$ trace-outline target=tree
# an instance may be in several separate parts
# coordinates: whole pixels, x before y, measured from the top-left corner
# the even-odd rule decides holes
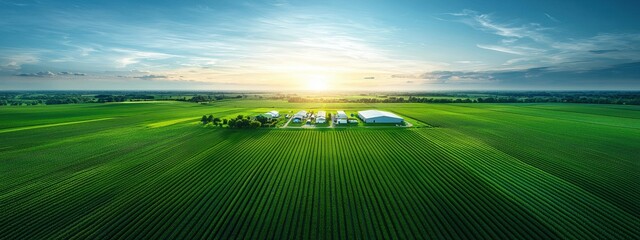
[[[252,121],[251,121],[249,125],[249,127],[253,128],[257,128],[261,127],[262,124],[258,121],[254,121],[256,120]]]
[[[235,124],[239,127],[237,128],[248,128],[250,125],[250,120],[245,118],[246,119],[242,119],[240,120]]]
[[[207,119],[208,124],[209,123],[213,122],[213,116],[211,115],[209,115]]]
[[[201,121],[203,124],[206,124],[208,120],[207,116],[205,115],[203,115]]]
[[[256,116],[255,120],[259,121],[259,123],[260,121],[262,125],[263,124],[267,123],[268,119],[268,118],[262,115],[257,115],[259,116]]]
[[[213,120],[212,120],[214,124],[214,125],[218,125],[220,122],[221,121],[220,118],[213,118]]]
[[[191,102],[207,102],[211,101],[211,98],[208,96],[203,96],[197,95],[199,96],[195,96],[188,100]]]
[[[236,127],[237,119],[229,119],[227,123],[230,128],[232,128]]]
[[[228,120],[227,119],[223,119],[223,123],[224,125],[228,124]]]
[[[243,115],[239,115],[238,114],[237,119],[242,119],[245,117]]]

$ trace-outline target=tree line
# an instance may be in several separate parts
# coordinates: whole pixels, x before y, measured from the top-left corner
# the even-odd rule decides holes
[[[287,94],[277,93],[264,97],[264,99],[285,100],[295,103],[400,103],[575,103],[608,104],[640,105],[640,92],[635,91],[507,91],[464,91],[460,92],[427,92],[421,93],[415,92],[411,93],[395,92],[392,97],[389,92],[384,94],[368,93],[359,94],[359,98],[343,98],[303,97],[297,94]],[[206,92],[165,92],[161,91],[153,92],[141,91],[137,92],[121,91],[0,91],[0,105],[42,105],[92,103],[100,103],[153,100],[158,101],[181,101],[199,103],[204,103],[229,99],[263,99],[262,95],[250,95],[242,93]]]
[[[174,100],[179,101],[185,101],[189,102],[202,103],[218,101],[226,99],[241,99],[245,96],[241,95],[227,95],[221,94],[223,95],[197,95],[192,97],[188,99],[185,97],[177,99]]]
[[[251,116],[238,115],[236,118],[226,119],[222,119],[215,117],[212,115],[203,115],[200,122],[204,125],[208,125],[221,127],[226,126],[230,128],[239,128],[237,129],[249,128],[253,129],[263,127],[272,127],[276,126],[278,119],[270,119],[260,115],[252,118]]]
[[[126,94],[122,95],[116,94],[97,94],[67,93],[20,93],[10,92],[8,93],[0,93],[0,105],[12,105],[16,106],[23,105],[48,105],[67,104],[90,103],[99,103],[116,102],[153,100],[155,98],[153,95],[135,94]]]
[[[635,94],[621,93],[617,94],[613,93],[605,94],[579,94],[575,93],[569,94],[553,94],[547,93],[540,96],[521,94],[516,93],[515,95],[492,96],[474,97],[459,98],[451,97],[427,97],[409,96],[408,98],[400,97],[370,98],[363,97],[354,99],[338,98],[307,98],[298,96],[289,98],[287,102],[296,103],[578,103],[601,104],[613,104],[636,105],[640,105],[640,94]]]

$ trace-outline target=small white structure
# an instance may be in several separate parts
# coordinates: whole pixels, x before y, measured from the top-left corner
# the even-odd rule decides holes
[[[266,113],[262,114],[262,116],[267,117],[269,119],[273,118],[277,118],[280,117],[279,112],[274,110],[275,111],[270,111]]]
[[[269,114],[273,117],[271,118],[276,118],[280,117],[279,112],[274,110],[272,111],[270,111],[266,114]]]
[[[348,117],[344,111],[337,111],[337,113],[333,115],[333,119],[336,124],[346,124],[348,120]]]
[[[303,110],[300,111],[293,116],[293,120],[292,121],[296,123],[300,122],[304,119],[306,118],[307,114],[307,112]]]
[[[337,111],[337,114],[335,116],[335,122],[338,124],[347,124],[348,122],[348,118],[347,114],[343,111]]]
[[[326,112],[324,111],[318,111],[316,119],[316,123],[325,123],[326,121]]]
[[[368,123],[401,123],[405,120],[403,118],[395,114],[389,112],[376,110],[367,110],[363,111],[358,111],[358,116],[363,122]]]

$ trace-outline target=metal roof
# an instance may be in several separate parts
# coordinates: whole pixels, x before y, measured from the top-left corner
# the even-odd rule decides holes
[[[298,112],[293,116],[299,116],[304,117],[307,113],[307,111],[302,110]]]
[[[387,117],[399,119],[403,119],[403,118],[393,113],[385,111],[373,110],[367,110],[363,111],[358,111],[359,115],[366,119],[378,117]]]

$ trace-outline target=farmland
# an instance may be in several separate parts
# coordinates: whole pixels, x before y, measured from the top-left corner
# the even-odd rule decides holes
[[[289,103],[284,101],[228,100],[207,104],[176,102],[122,103],[0,107],[0,227],[0,238],[14,239],[69,238],[216,238],[296,238],[386,238],[545,238],[640,238],[640,162],[636,154],[640,148],[640,106],[559,104]],[[260,129],[256,130],[203,127],[197,122],[204,113],[224,118],[261,113],[273,109],[285,112],[307,109],[343,110],[354,111],[373,108],[394,111],[419,127],[410,128]]]

